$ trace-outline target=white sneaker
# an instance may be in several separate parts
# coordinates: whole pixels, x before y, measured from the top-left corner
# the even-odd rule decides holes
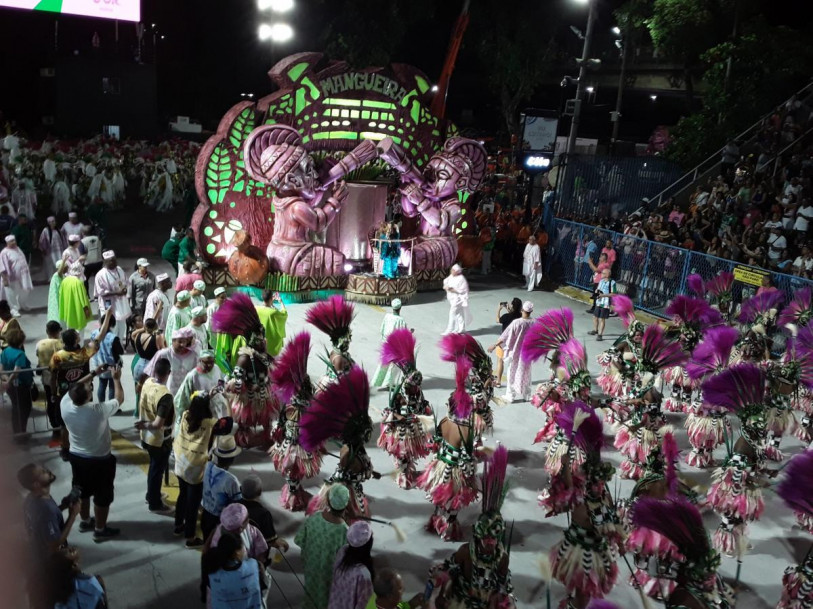
[[[21,316],[20,312],[16,310],[12,310],[11,313],[13,317],[17,318],[21,317]]]

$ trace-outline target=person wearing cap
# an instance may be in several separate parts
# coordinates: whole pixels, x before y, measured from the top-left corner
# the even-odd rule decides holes
[[[140,377],[135,380],[139,383],[145,382],[147,378],[153,374],[153,369],[158,360],[165,358],[170,361],[172,371],[167,385],[173,396],[178,391],[186,376],[195,366],[198,360],[197,352],[191,347],[194,340],[194,334],[190,329],[184,328],[175,331],[172,335],[170,346],[159,350],[145,367]]]
[[[371,552],[373,541],[373,532],[369,522],[362,520],[353,523],[347,532],[347,545],[340,548],[335,557],[328,609],[365,609],[370,598],[373,594],[373,587],[372,583],[375,572]]]
[[[202,350],[210,348],[210,337],[207,325],[207,315],[205,306],[197,306],[190,309],[191,318],[189,322],[185,327],[191,330],[194,334],[196,339],[192,347],[198,352]]]
[[[193,308],[200,306],[205,309],[208,304],[205,294],[206,284],[203,280],[198,279],[193,282],[193,285],[190,291],[190,307]]]
[[[176,330],[186,327],[191,320],[190,300],[191,296],[188,291],[184,290],[176,293],[176,302],[169,310],[167,314],[167,319],[165,328],[165,332],[169,337],[173,337]]]
[[[56,261],[55,270],[50,277],[49,287],[47,309],[47,321],[55,321],[64,326],[65,324],[60,315],[60,302],[59,300],[61,285],[68,267],[65,262],[60,259]]]
[[[86,289],[89,281],[94,278],[104,265],[103,250],[101,240],[97,235],[93,234],[91,226],[85,225],[82,229],[81,235],[80,248],[84,256],[84,270]]]
[[[54,216],[47,217],[47,225],[42,230],[39,238],[38,245],[43,257],[43,262],[46,276],[51,277],[56,270],[57,262],[62,259],[62,254],[67,245],[65,238],[56,226],[56,220]]]
[[[278,536],[274,525],[272,513],[261,502],[261,496],[263,491],[262,482],[259,476],[252,473],[243,479],[241,486],[242,499],[238,500],[238,504],[246,508],[249,522],[257,528],[268,545],[283,552],[288,552],[289,544],[282,538]],[[223,519],[221,514],[221,524]]]
[[[131,314],[130,306],[127,297],[127,276],[122,268],[118,266],[115,252],[111,250],[103,252],[104,266],[95,277],[94,287],[98,305],[99,315],[103,314],[108,308],[112,309],[116,323],[115,329],[116,334],[123,342],[126,337],[126,320]]]
[[[520,318],[514,320],[503,332],[495,344],[487,350],[492,353],[498,346],[503,348],[503,358],[508,367],[505,400],[510,403],[518,398],[527,402],[532,396],[531,383],[531,363],[524,361],[521,357],[521,347],[526,334],[534,322],[531,317],[534,307],[533,302],[525,301],[522,306],[522,314]]]
[[[33,227],[29,221],[29,217],[25,214],[19,214],[15,225],[11,230],[11,234],[16,238],[18,246],[23,253],[30,265],[31,256],[33,249]]]
[[[244,542],[240,536],[225,531],[219,545],[204,552],[201,560],[202,572],[200,601],[206,604],[206,608],[215,609],[264,609],[267,590],[263,567],[258,561],[247,556]]]
[[[526,279],[527,283],[527,291],[533,291],[540,279],[542,274],[541,263],[541,251],[534,235],[530,235],[525,246],[523,254],[523,275]]]
[[[269,546],[261,532],[250,519],[248,509],[240,502],[228,504],[221,512],[219,522],[204,546],[204,552],[211,548],[216,547],[223,534],[230,533],[240,536],[249,557],[255,559],[262,565],[267,565]]]
[[[214,289],[214,299],[208,304],[206,312],[207,312],[207,327],[212,335],[211,342],[216,345],[218,338],[211,331],[211,320],[213,316],[219,309],[225,301],[227,297],[227,295],[225,287],[219,286]]]
[[[328,496],[328,510],[314,514],[305,519],[294,539],[295,544],[300,547],[303,564],[305,597],[303,604],[304,609],[323,609],[328,603],[333,575],[333,565],[336,554],[345,543],[348,527],[344,519],[344,514],[350,500],[350,493],[346,486],[339,484],[331,486]]]
[[[83,224],[79,221],[77,212],[70,212],[68,215],[68,219],[63,225],[61,229],[64,237],[67,241],[71,235],[75,235],[81,239],[81,235]]]
[[[385,342],[391,333],[395,330],[408,327],[405,321],[400,315],[402,304],[401,300],[397,298],[391,301],[391,312],[384,315],[380,329],[381,342]],[[387,388],[391,390],[395,388],[399,383],[401,377],[400,368],[395,364],[390,364],[386,366],[379,364],[376,370],[370,387],[377,388]]]
[[[7,235],[5,239],[6,245],[0,253],[0,273],[8,302],[11,308],[12,314],[17,318],[20,314],[20,309],[27,310],[27,299],[33,288],[32,282],[26,257],[17,245],[16,238],[12,235]]]
[[[52,197],[51,210],[54,215],[69,212],[71,207],[71,190],[67,182],[64,169],[60,169],[57,174],[57,178],[53,185],[51,192]],[[65,237],[63,233],[62,237]]]
[[[176,418],[179,422],[181,416],[188,408],[193,395],[197,392],[209,394],[224,380],[223,374],[219,367],[215,366],[215,352],[209,349],[204,349],[199,354],[196,367],[187,373],[183,381],[174,394],[174,401],[176,412]],[[230,414],[227,403],[221,392],[215,392],[211,397],[212,402],[211,407],[216,415],[223,416]]]
[[[144,315],[148,296],[156,289],[156,276],[149,271],[150,263],[146,258],[138,258],[136,265],[136,271],[131,274],[128,280],[128,296],[131,310],[133,314]]]
[[[171,279],[167,273],[161,273],[156,278],[156,288],[146,297],[144,316],[144,320],[151,319],[155,320],[161,332],[165,332],[167,317],[172,305],[167,293],[172,285]]]
[[[233,435],[227,435],[219,438],[211,453],[211,457],[205,466],[203,478],[203,490],[201,503],[202,509],[200,524],[204,539],[207,540],[220,521],[220,515],[226,507],[242,498],[239,482],[235,475],[228,471],[234,460],[240,454],[241,449],[236,443]]]
[[[161,496],[161,489],[164,473],[167,469],[172,448],[172,433],[175,415],[172,395],[166,386],[171,370],[170,361],[164,358],[157,362],[153,370],[153,376],[147,379],[141,386],[138,406],[139,418],[134,427],[140,431],[142,446],[149,454],[149,467],[147,477],[147,489],[146,498],[150,513],[171,513],[171,508],[164,503]]]
[[[449,318],[448,323],[443,335],[454,333],[464,333],[467,325],[472,322],[468,304],[469,292],[468,283],[463,274],[462,268],[458,264],[454,264],[450,271],[450,275],[445,278],[443,282],[443,288],[446,292],[447,299],[450,306]]]
[[[75,266],[80,272],[74,271],[74,275],[78,277],[84,281],[84,266],[85,256],[81,249],[81,236],[72,234],[66,238],[68,245],[62,254],[62,258],[70,267]]]

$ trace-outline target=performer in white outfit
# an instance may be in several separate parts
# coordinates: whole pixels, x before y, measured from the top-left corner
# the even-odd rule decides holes
[[[394,389],[398,386],[402,375],[400,369],[397,364],[382,365],[379,363],[372,380],[371,387],[376,388],[383,388]],[[385,315],[380,330],[382,342],[386,342],[387,338],[397,329],[406,328],[407,324],[400,314],[402,304],[401,300],[396,298],[391,302],[392,312]]]
[[[527,281],[527,291],[532,292],[541,277],[541,251],[539,245],[537,244],[535,236],[530,236],[523,255],[523,274]]]
[[[62,232],[68,241],[71,235],[75,235],[81,238],[82,234],[83,225],[78,219],[78,214],[75,212],[70,212],[68,215],[69,220],[62,225]]]
[[[52,197],[51,210],[53,214],[69,213],[71,208],[71,190],[65,178],[64,172],[60,171],[56,181],[53,185],[52,192]]]
[[[33,289],[33,286],[26,257],[19,248],[13,235],[5,236],[6,247],[0,252],[0,270],[7,300],[13,314],[16,318],[21,310],[27,310],[27,297]]]
[[[493,352],[497,346],[502,346],[504,354],[503,359],[507,369],[507,389],[504,398],[509,403],[518,398],[524,401],[529,401],[532,395],[531,380],[531,363],[521,359],[521,347],[526,334],[535,321],[530,317],[535,305],[529,301],[525,301],[522,306],[522,316],[512,321],[503,332],[497,342],[489,348],[488,352]]]
[[[46,277],[52,277],[56,269],[56,264],[62,257],[63,252],[67,245],[61,232],[56,226],[56,219],[53,215],[47,218],[47,225],[41,232],[38,244],[43,257],[45,273]]]
[[[443,289],[447,292],[447,297],[450,307],[449,318],[446,330],[443,333],[444,335],[452,333],[464,333],[467,325],[471,322],[471,316],[468,305],[469,287],[467,281],[462,273],[462,269],[457,263],[451,268],[450,275],[445,278],[443,282]]]
[[[124,342],[127,328],[126,321],[130,317],[131,311],[127,296],[127,288],[128,278],[123,269],[118,266],[114,250],[106,250],[102,255],[104,266],[96,275],[94,284],[96,297],[98,305],[99,315],[103,315],[108,307],[112,307],[114,316],[116,320],[115,331],[120,340]]]

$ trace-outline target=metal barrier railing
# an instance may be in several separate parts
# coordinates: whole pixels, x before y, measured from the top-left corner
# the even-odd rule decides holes
[[[669,245],[574,222],[556,219],[554,234],[550,235],[547,268],[552,279],[587,290],[593,290],[593,273],[585,259],[590,239],[597,245],[591,257],[595,264],[606,240],[612,241],[617,257],[613,269],[613,276],[622,292],[630,296],[636,307],[664,318],[663,310],[676,295],[688,293],[685,279],[692,274],[699,274],[706,282],[723,271],[735,273],[733,296],[735,304],[754,294],[762,277],[770,274],[774,285],[785,294],[785,302],[790,302],[796,290],[806,287],[813,287],[813,281],[748,265]]]

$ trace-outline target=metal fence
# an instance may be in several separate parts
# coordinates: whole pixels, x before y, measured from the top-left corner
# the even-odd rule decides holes
[[[651,198],[681,177],[682,169],[676,164],[657,157],[627,157],[571,156],[560,170],[556,196],[556,213],[559,217],[568,215],[586,217],[594,216],[607,217],[618,217],[626,215],[640,207],[644,198]]]
[[[596,264],[602,249],[609,240],[617,254],[612,273],[618,285],[618,291],[627,294],[638,308],[665,318],[663,310],[676,295],[688,293],[685,279],[692,274],[698,274],[706,281],[723,272],[732,272],[741,277],[759,278],[769,274],[775,286],[784,293],[786,303],[791,300],[795,291],[805,287],[813,287],[813,281],[798,277],[770,271],[680,248],[574,222],[556,219],[554,232],[550,236],[547,266],[548,275],[554,280],[591,291],[594,287],[593,272],[586,261],[587,255]],[[735,281],[733,292],[734,302],[738,303],[754,294],[758,286],[742,281]]]

